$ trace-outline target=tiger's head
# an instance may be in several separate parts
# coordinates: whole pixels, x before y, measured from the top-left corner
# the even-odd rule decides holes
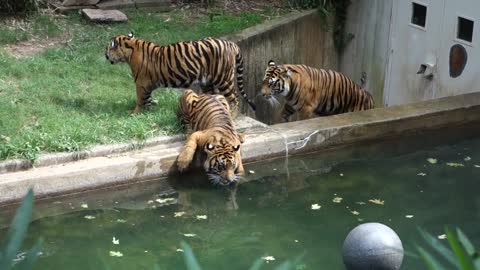
[[[262,84],[261,93],[265,99],[270,99],[274,95],[278,95],[287,96],[290,90],[292,70],[290,67],[283,66],[277,66],[273,60],[270,60],[266,69],[264,78]]]
[[[109,45],[107,46],[105,54],[106,59],[112,64],[120,62],[125,62],[129,60],[131,55],[133,51],[133,45],[135,41],[135,38],[131,32],[130,34],[126,35],[119,35],[112,38]]]
[[[209,179],[214,185],[228,186],[237,183],[243,173],[243,169],[240,151],[241,145],[244,141],[243,136],[236,134],[233,136],[226,136],[223,134],[218,132],[215,134],[210,134],[204,146],[203,150],[207,157],[203,165]]]

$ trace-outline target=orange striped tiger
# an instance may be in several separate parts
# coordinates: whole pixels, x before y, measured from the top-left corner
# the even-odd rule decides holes
[[[106,51],[105,56],[112,64],[119,62],[126,62],[130,65],[136,86],[136,106],[132,113],[139,113],[145,105],[151,105],[151,94],[154,89],[161,86],[165,87],[184,88],[188,87],[195,83],[200,82],[201,89],[205,92],[223,94],[231,105],[232,115],[236,117],[239,105],[235,84],[235,76],[238,86],[238,90],[255,111],[255,105],[247,97],[243,89],[243,59],[238,45],[230,41],[212,38],[207,38],[197,41],[189,41],[163,46],[135,38],[131,32],[128,36],[121,35],[113,37]]]
[[[285,103],[282,113],[282,120],[286,122],[293,113],[298,112],[300,120],[307,119],[319,116],[325,116],[349,112],[360,111],[374,108],[374,100],[370,93],[363,89],[349,78],[338,72],[330,70],[317,69],[303,65],[276,65],[274,61],[270,60],[266,69],[261,90],[261,94],[268,100],[272,106],[280,104],[273,95],[281,95],[285,97]]]
[[[233,121],[230,115],[228,102],[223,95],[197,94],[191,90],[186,90],[180,99],[177,115],[189,135],[177,159],[177,166],[180,171],[184,171],[192,161],[197,149],[201,150],[206,156],[203,166],[211,182],[215,184],[224,185],[229,185],[237,182],[239,178],[244,172],[241,156],[240,148],[243,141],[243,136],[238,133],[234,127]]]

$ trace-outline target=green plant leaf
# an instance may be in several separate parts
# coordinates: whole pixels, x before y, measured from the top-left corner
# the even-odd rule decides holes
[[[249,269],[250,270],[259,270],[263,264],[264,262],[265,261],[261,258],[258,258],[252,265]]]
[[[459,227],[456,230],[459,242],[460,242],[469,256],[473,256],[475,253],[475,249],[473,245],[468,238]]]
[[[30,189],[17,210],[14,217],[12,222],[8,230],[2,246],[3,254],[4,254],[0,263],[0,269],[10,269],[12,264],[13,260],[21,247],[27,231],[31,216],[33,205],[33,193],[32,189]]]
[[[457,259],[460,264],[462,270],[475,270],[469,256],[464,248],[460,243],[456,234],[453,232],[447,227],[445,230],[449,244],[454,253],[457,258]]]
[[[424,230],[420,228],[417,228],[420,234],[430,247],[440,254],[446,260],[457,268],[459,267],[459,264],[455,258],[454,254],[444,245],[437,239],[429,233]]]
[[[30,250],[26,255],[26,259],[20,263],[19,264],[19,269],[25,270],[29,270],[33,269],[33,266],[37,260],[38,259],[40,250],[43,244],[43,239],[40,239]]]
[[[416,249],[417,247],[418,252],[426,264],[429,270],[446,270],[446,268],[437,261],[431,254],[421,247],[417,246]]]
[[[293,266],[291,262],[290,261],[286,261],[282,263],[282,264],[275,268],[275,270],[288,270],[293,269]]]
[[[186,242],[182,241],[181,244],[181,246],[184,251],[184,257],[186,265],[188,270],[201,270],[201,268],[195,257],[192,250],[188,244]]]

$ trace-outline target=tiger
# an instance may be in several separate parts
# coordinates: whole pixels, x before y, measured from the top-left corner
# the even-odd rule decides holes
[[[240,178],[244,173],[240,149],[241,145],[244,141],[243,135],[236,131],[232,118],[229,112],[229,104],[223,95],[197,94],[193,90],[187,89],[180,98],[177,112],[177,116],[184,127],[188,136],[186,142],[181,150],[177,160],[177,167],[180,172],[185,171],[192,161],[197,149],[201,150],[206,156],[203,167],[210,181],[215,185],[229,186],[238,182]]]
[[[279,101],[274,97],[280,95],[285,97],[285,104],[281,113],[281,122],[288,122],[288,118],[297,111],[300,120],[308,119],[320,116],[326,116],[350,112],[366,110],[374,108],[374,101],[372,95],[342,73],[331,70],[317,69],[304,65],[294,65],[290,64],[280,65],[276,65],[274,61],[270,60],[267,66],[261,89],[261,93],[269,102],[271,106],[279,105]]]
[[[238,96],[235,85],[235,76],[239,92],[254,111],[256,106],[247,96],[243,88],[243,58],[238,45],[231,41],[213,38],[205,38],[201,40],[180,42],[165,46],[157,45],[151,42],[135,38],[133,33],[126,35],[120,35],[113,37],[106,49],[105,57],[112,64],[126,61],[130,66],[136,87],[136,106],[131,112],[135,114],[140,113],[145,106],[151,105],[152,101],[151,92],[158,87],[186,88],[195,83],[200,83],[203,92],[221,94],[225,96],[231,107],[232,116],[235,118],[238,114],[239,104]]]

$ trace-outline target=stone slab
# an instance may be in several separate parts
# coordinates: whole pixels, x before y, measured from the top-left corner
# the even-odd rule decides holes
[[[97,4],[100,0],[64,0],[62,3],[63,6],[92,6]]]
[[[242,155],[245,163],[276,157],[342,147],[367,141],[398,137],[415,134],[422,131],[435,130],[460,125],[480,125],[480,92],[405,105],[307,120],[270,126],[259,126],[246,129],[246,141],[242,147]],[[164,177],[176,172],[175,160],[184,142],[176,141],[131,152],[92,158],[58,165],[46,166],[29,170],[4,174],[0,175],[0,204],[9,204],[18,202],[30,187],[34,187],[36,199],[47,198],[140,181],[151,178]]]
[[[128,19],[126,15],[120,11],[118,10],[112,10],[92,9],[82,9],[82,12],[85,17],[91,21],[96,22],[124,22],[128,21]]]

